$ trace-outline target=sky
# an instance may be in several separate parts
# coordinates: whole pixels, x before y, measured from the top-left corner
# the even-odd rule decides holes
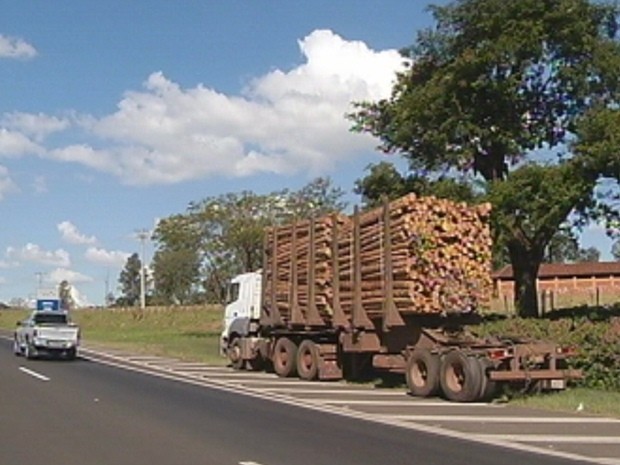
[[[143,253],[147,265],[152,257],[155,244],[139,241],[139,232],[152,230],[161,218],[185,212],[189,203],[231,192],[249,190],[259,193],[301,188],[318,176],[327,176],[347,193],[349,203],[360,202],[352,192],[355,180],[365,175],[368,164],[386,160],[376,149],[378,141],[368,135],[352,133],[346,115],[352,102],[387,97],[402,62],[397,50],[413,43],[418,30],[433,24],[426,1],[310,0],[295,2],[220,0],[57,0],[22,0],[3,3],[0,19],[0,213],[0,301],[28,299],[68,279],[82,305],[102,305],[107,291],[118,295],[118,276],[130,253]],[[594,226],[584,231],[582,246],[596,246],[608,259],[611,245],[601,228]]]

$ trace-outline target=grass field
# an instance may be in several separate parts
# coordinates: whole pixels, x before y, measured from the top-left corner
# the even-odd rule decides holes
[[[218,353],[218,342],[221,329],[222,309],[218,306],[199,307],[147,308],[144,312],[137,309],[74,310],[71,318],[80,325],[84,345],[93,344],[162,356],[167,356],[187,360],[222,365],[227,362]],[[0,315],[0,328],[13,330],[17,321],[24,318],[29,312],[18,310],[1,310]]]
[[[147,308],[144,312],[137,309],[75,310],[71,317],[80,325],[85,345],[102,345],[108,347],[124,349],[137,353],[172,357],[188,361],[194,361],[223,366],[227,361],[218,355],[218,342],[222,319],[222,308],[218,306],[198,307]],[[572,388],[566,391],[549,395],[511,396],[508,400],[511,404],[560,411],[575,411],[579,408],[584,413],[589,413],[620,417],[620,393],[581,388]],[[0,310],[0,328],[13,330],[17,321],[23,319],[29,312],[20,310]],[[399,389],[405,388],[400,384]]]

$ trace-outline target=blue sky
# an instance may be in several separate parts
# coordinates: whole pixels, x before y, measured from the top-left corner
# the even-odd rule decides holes
[[[229,192],[248,190],[264,193],[285,188],[297,189],[317,176],[329,176],[348,193],[369,163],[382,160],[372,137],[349,133],[350,123],[343,118],[351,101],[386,97],[401,61],[396,50],[413,42],[417,30],[432,23],[424,2],[407,0],[278,2],[272,1],[69,0],[51,1],[22,0],[4,3],[0,25],[0,173],[0,301],[34,296],[38,287],[49,288],[66,278],[78,292],[81,303],[102,304],[106,289],[116,293],[118,276],[129,254],[141,251],[136,231],[153,228],[158,218],[184,212],[189,202]],[[610,245],[599,227],[587,229],[582,244],[595,245],[608,257]],[[146,244],[147,263],[154,252],[152,244]]]

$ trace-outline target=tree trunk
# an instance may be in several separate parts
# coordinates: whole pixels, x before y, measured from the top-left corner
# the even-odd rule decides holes
[[[514,294],[515,308],[519,317],[538,317],[537,278],[539,269],[544,253],[544,249],[533,249],[525,245],[518,242],[514,242],[508,245],[513,270],[514,284]]]

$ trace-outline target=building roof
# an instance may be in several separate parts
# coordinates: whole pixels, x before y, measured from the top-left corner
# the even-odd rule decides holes
[[[613,262],[589,262],[562,264],[557,263],[549,264],[541,264],[538,275],[539,279],[563,278],[572,277],[583,278],[597,276],[620,276],[620,260]],[[509,280],[513,279],[513,273],[512,266],[508,265],[493,273],[493,279],[505,280]]]

